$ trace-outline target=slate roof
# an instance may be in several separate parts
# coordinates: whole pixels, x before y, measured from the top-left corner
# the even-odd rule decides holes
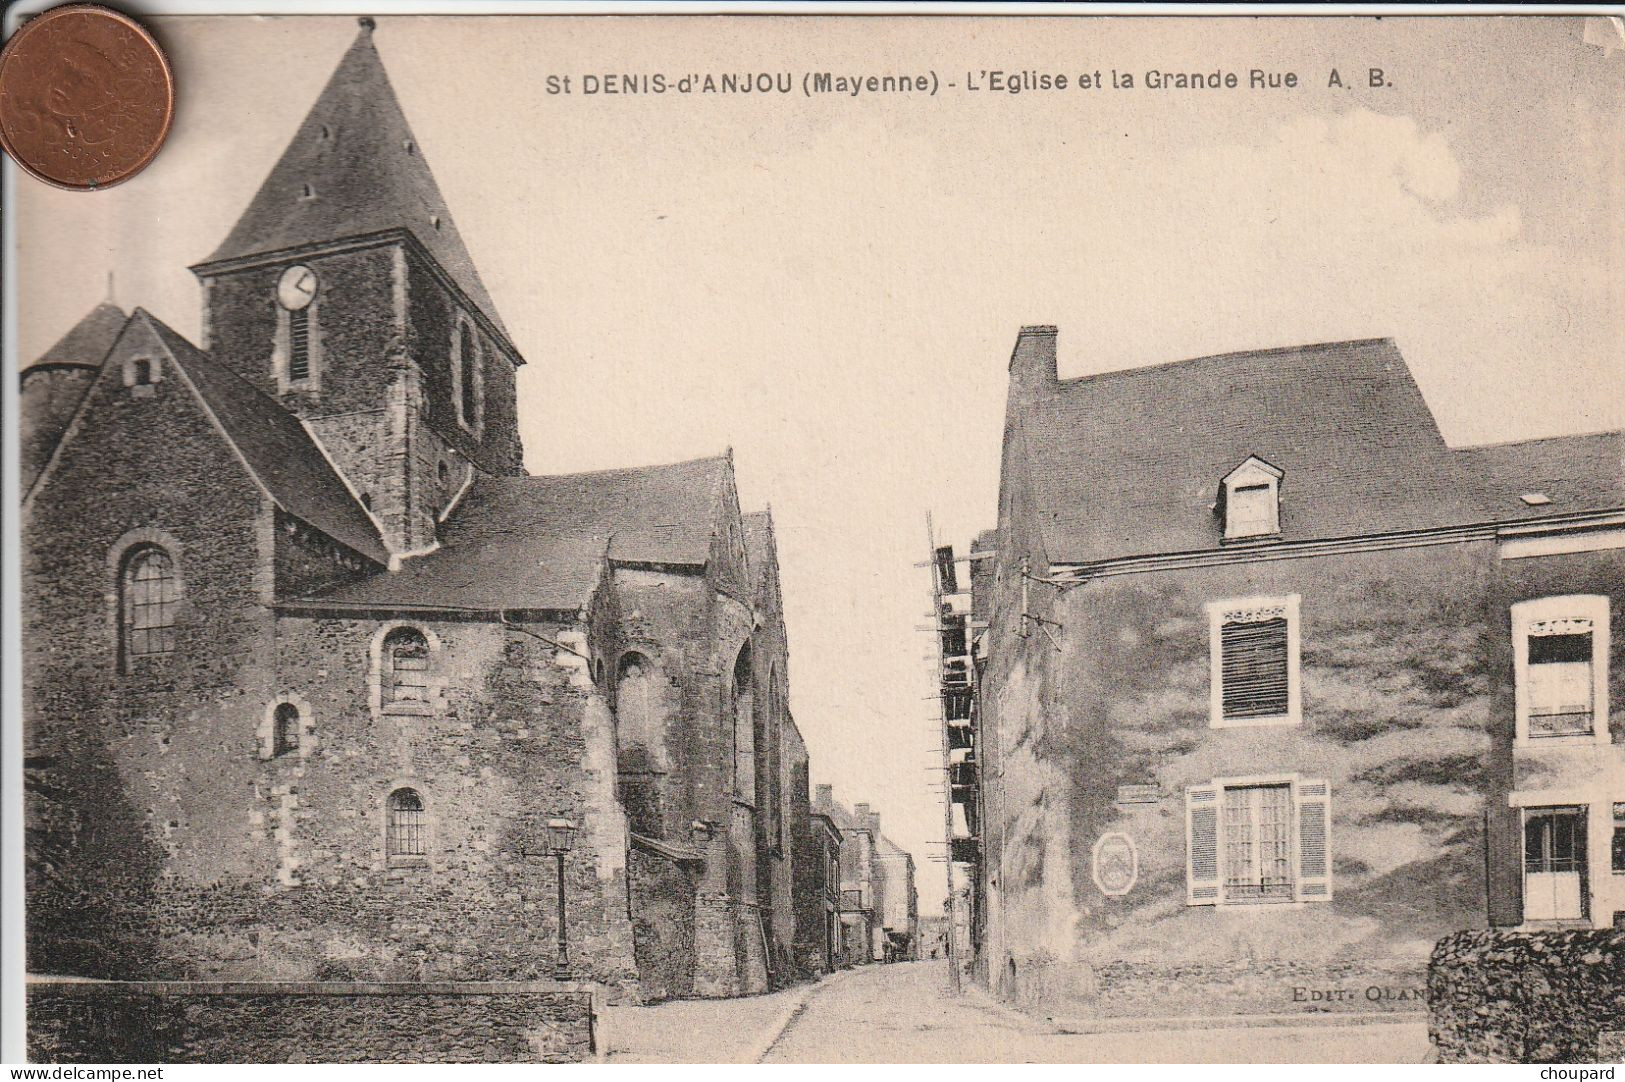
[[[1614,431],[1463,448],[1455,452],[1480,480],[1487,497],[1486,512],[1498,519],[1524,519],[1625,508],[1625,432]],[[1531,506],[1520,497],[1537,493],[1549,498],[1550,504]]]
[[[712,537],[732,462],[725,455],[672,464],[549,477],[480,477],[440,527],[441,545],[435,552],[403,561],[399,570],[335,588],[302,601],[372,608],[450,608],[487,612],[511,609],[576,610],[590,599],[607,562],[703,567],[710,558]]]
[[[301,422],[272,399],[227,368],[219,364],[158,319],[138,307],[128,323],[153,332],[209,408],[252,473],[284,511],[312,525],[336,541],[377,562],[386,564],[389,557],[373,522],[353,496]]]
[[[1461,456],[1449,451],[1395,343],[1382,338],[1228,354],[1062,381],[1016,407],[1017,438],[1023,438],[1037,519],[1051,562],[1082,563],[1131,556],[1218,550],[1222,531],[1213,509],[1220,480],[1252,454],[1282,469],[1281,539],[1288,542],[1417,530],[1485,521],[1484,498]]]
[[[117,339],[128,318],[125,312],[111,303],[103,302],[92,309],[49,349],[24,367],[24,371],[43,366],[99,367]]]
[[[222,261],[397,229],[408,229],[506,339],[508,334],[471,258],[399,104],[368,29],[361,30],[297,132],[224,242],[195,270]],[[313,195],[303,196],[307,183]]]
[[[838,802],[832,801],[824,804],[814,804],[811,809],[813,813],[826,816],[842,833],[858,831],[868,832],[868,826],[859,822],[855,814]]]

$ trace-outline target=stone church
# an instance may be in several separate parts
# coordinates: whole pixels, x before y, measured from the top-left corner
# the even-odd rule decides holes
[[[570,977],[603,982],[622,1000],[757,992],[792,976],[794,832],[808,805],[806,752],[788,711],[788,668],[771,517],[740,513],[731,456],[567,476],[528,476],[522,465],[515,382],[521,356],[464,245],[395,96],[364,19],[363,28],[234,229],[193,271],[201,284],[202,339],[195,345],[148,312],[100,305],[22,375],[24,697],[29,818],[28,945],[31,971],[92,977],[263,980],[522,980],[554,976],[558,936],[555,826],[574,826],[562,876]]]

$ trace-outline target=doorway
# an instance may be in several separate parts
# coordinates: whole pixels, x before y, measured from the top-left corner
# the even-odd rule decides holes
[[[1524,816],[1524,921],[1561,921],[1582,920],[1587,917],[1587,888],[1586,809],[1583,805],[1525,809]]]

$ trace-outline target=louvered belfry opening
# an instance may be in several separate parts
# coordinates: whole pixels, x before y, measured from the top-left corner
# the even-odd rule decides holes
[[[476,382],[478,377],[477,366],[478,362],[477,347],[469,326],[465,322],[459,330],[459,406],[464,424],[476,424],[478,404]]]
[[[304,309],[289,311],[289,352],[288,375],[290,381],[300,381],[310,378],[310,351],[309,318],[308,311]]]
[[[1226,719],[1270,717],[1288,714],[1289,705],[1288,623],[1284,615],[1260,620],[1224,623],[1221,629],[1222,713]]]

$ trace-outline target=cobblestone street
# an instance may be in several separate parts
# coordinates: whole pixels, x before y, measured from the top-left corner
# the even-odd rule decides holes
[[[948,995],[945,970],[939,961],[866,967],[844,972],[822,982],[750,999],[674,1002],[646,1008],[610,1008],[605,1017],[611,1062],[1112,1062],[1424,1062],[1430,1053],[1425,1024],[1414,1020],[1341,1026],[1238,1026],[1146,1032],[1067,1033],[997,1005],[974,990],[958,998]]]

